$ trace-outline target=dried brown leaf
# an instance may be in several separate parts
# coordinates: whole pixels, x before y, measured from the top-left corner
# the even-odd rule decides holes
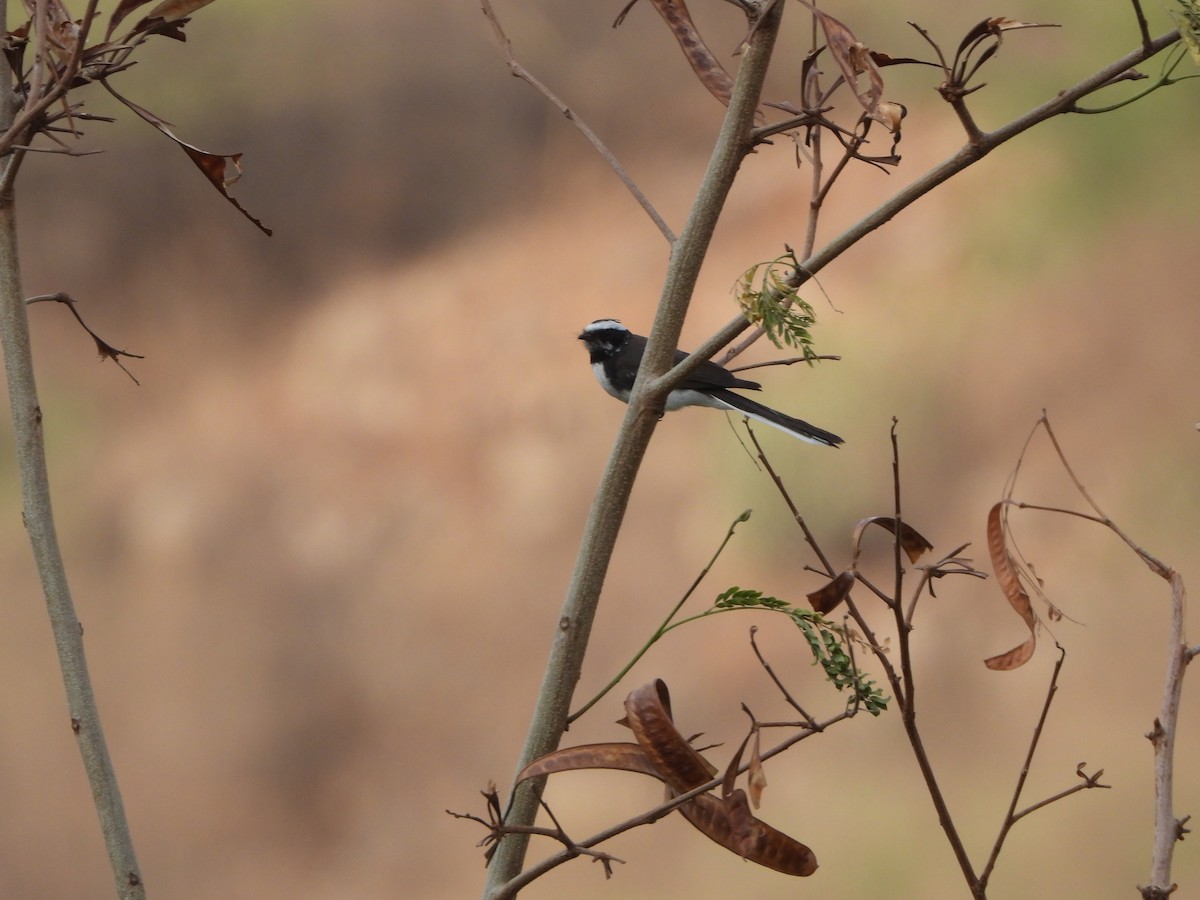
[[[198,9],[209,4],[213,0],[165,0],[156,6],[134,26],[127,38],[137,35],[147,35],[158,34],[168,38],[180,41],[187,41],[183,28],[190,20],[190,15]],[[113,27],[110,22],[110,34]]]
[[[748,772],[748,793],[752,806],[756,809],[760,807],[762,794],[767,785],[767,781],[761,757],[760,736],[762,732],[755,730],[751,746],[751,753]]]
[[[625,705],[628,723],[639,744],[664,781],[678,792],[683,793],[710,780],[716,772],[715,767],[690,745],[674,725],[671,718],[669,695],[666,684],[659,678],[632,692],[627,698]]]
[[[881,51],[871,50],[869,52],[872,60],[876,65],[882,68],[887,66],[912,64],[930,66],[935,68],[939,68],[939,64],[935,62],[906,57],[893,57],[888,54]]]
[[[959,58],[974,44],[990,36],[995,38],[997,44],[1001,43],[1004,31],[1034,28],[1059,27],[1052,23],[1035,23],[1019,21],[1005,17],[994,17],[983,20],[969,30],[960,43],[958,50]]]
[[[902,522],[899,536],[901,547],[911,563],[915,563],[927,552],[933,548],[932,544],[922,535],[906,523]],[[896,535],[896,518],[891,516],[876,516],[863,519],[856,523],[852,533],[852,543],[853,551],[852,566],[856,564],[861,551],[861,542],[863,534],[867,527],[874,524],[879,526]]]
[[[1011,606],[1021,617],[1029,629],[1030,635],[1026,641],[1007,652],[985,660],[985,665],[992,670],[1010,670],[1025,664],[1033,655],[1036,645],[1036,633],[1037,619],[1028,594],[1022,586],[1015,562],[1008,550],[1001,513],[1004,505],[1002,501],[994,505],[989,512],[987,526],[987,543],[997,581]]]
[[[841,70],[846,83],[862,106],[867,116],[887,126],[887,122],[879,114],[879,104],[883,96],[884,82],[878,67],[872,57],[870,49],[858,39],[845,24],[804,0],[799,1],[810,10],[820,25],[825,36],[827,46]],[[867,75],[867,86],[860,84],[860,76]]]
[[[216,189],[244,216],[269,237],[273,231],[246,210],[237,199],[228,193],[228,188],[241,177],[240,160],[243,154],[220,154],[208,152],[187,143],[174,134],[167,125],[166,121],[115,91],[108,82],[104,81],[104,85],[110,93],[139,116],[178,145],[207,178],[210,184]],[[227,164],[232,165],[234,172],[233,176],[226,177]]]
[[[639,743],[594,744],[558,750],[531,763],[518,774],[517,780],[577,769],[604,768],[638,772],[660,779],[668,785],[668,793],[677,795],[709,782],[716,769],[685,741],[671,720],[669,693],[663,680],[655,680],[633,691],[627,698],[625,723],[634,731]],[[745,791],[731,787],[746,740],[729,766],[722,799],[705,793],[682,805],[678,810],[690,823],[715,842],[750,861],[786,874],[809,876],[818,868],[815,856],[808,847],[753,817]],[[751,788],[757,800],[765,784],[756,731],[750,767]]]
[[[894,134],[898,132],[907,111],[905,105],[885,100],[878,105],[878,119],[888,130]]]
[[[560,772],[587,769],[611,769],[641,773],[661,780],[661,776],[639,745],[625,742],[591,744],[558,750],[534,760],[516,776],[517,783],[527,779]]]
[[[852,570],[846,570],[817,590],[808,594],[807,599],[812,610],[821,614],[826,614],[836,608],[849,594],[855,582],[855,577]]]
[[[106,37],[111,36],[117,25],[131,12],[135,9],[151,1],[149,0],[120,0],[110,17]]]
[[[163,0],[148,13],[146,19],[158,18],[168,22],[175,21],[191,16],[194,12],[203,7],[210,4],[214,0]]]
[[[728,106],[732,95],[733,79],[712,53],[701,37],[692,20],[684,0],[652,0],[653,5],[672,32],[698,78],[708,91],[724,105]]]
[[[745,792],[739,789],[723,799],[709,794],[700,796],[681,807],[680,811],[689,822],[713,841],[747,860],[786,874],[804,877],[813,874],[818,866],[814,853],[805,845],[756,818],[750,810]]]
[[[73,54],[79,34],[80,27],[73,19],[62,0],[49,0],[45,4],[45,11],[47,31],[46,37],[55,56],[64,61]],[[36,28],[37,18],[37,3],[33,0],[24,0],[24,5],[31,18],[31,22]]]

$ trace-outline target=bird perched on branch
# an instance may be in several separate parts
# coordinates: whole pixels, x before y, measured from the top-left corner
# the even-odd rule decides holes
[[[734,390],[761,390],[759,383],[739,378],[713,361],[704,361],[667,395],[665,411],[671,411],[687,406],[701,406],[736,412],[779,429],[808,442],[836,447],[843,442],[842,438],[802,420],[794,418],[734,392]],[[593,373],[603,389],[618,400],[627,403],[644,353],[647,339],[631,332],[616,319],[598,319],[585,327],[578,337],[588,350]],[[676,350],[675,363],[687,358],[687,352]]]

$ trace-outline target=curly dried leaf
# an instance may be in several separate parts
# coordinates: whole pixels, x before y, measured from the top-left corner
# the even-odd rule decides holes
[[[973,45],[986,38],[991,37],[998,43],[1002,40],[1004,31],[1033,28],[1058,27],[1055,23],[1035,23],[1020,21],[1004,17],[992,17],[982,21],[969,30],[960,43],[957,55],[959,59]]]
[[[120,0],[110,17],[108,28],[106,34],[106,39],[111,36],[117,25],[131,12],[135,9],[151,1],[149,0]]]
[[[80,26],[74,21],[62,0],[49,0],[45,5],[47,32],[46,37],[55,56],[64,61],[73,54],[79,36]],[[37,22],[37,3],[33,0],[25,0],[24,4],[33,24]]]
[[[940,69],[940,65],[936,62],[906,57],[893,57],[888,54],[881,51],[871,50],[868,51],[873,62],[879,67],[884,67],[896,65],[907,65],[912,64],[929,66]]]
[[[756,818],[750,810],[745,792],[739,789],[722,799],[708,794],[696,798],[680,808],[681,814],[695,827],[715,842],[747,860],[783,873],[802,877],[813,874],[818,866],[814,853],[805,845]]]
[[[164,0],[156,6],[132,29],[131,36],[142,33],[151,34],[156,33],[181,41],[186,40],[181,28],[188,20],[192,13],[214,1],[212,0]]]
[[[842,72],[845,81],[869,117],[887,126],[888,122],[880,115],[879,104],[883,95],[884,81],[868,47],[861,42],[845,24],[804,0],[799,1],[813,13],[822,29],[829,49]],[[861,85],[859,78],[864,74],[868,76],[867,86]]]
[[[855,582],[855,577],[852,570],[846,570],[817,590],[808,594],[807,599],[813,611],[822,614],[827,614],[838,606],[849,594]]]
[[[659,678],[631,692],[625,704],[627,722],[641,747],[664,781],[678,792],[685,792],[710,780],[716,772],[715,767],[690,745],[675,727],[670,714],[669,694],[666,684]]]
[[[560,772],[587,769],[611,769],[641,773],[662,780],[661,776],[639,745],[627,742],[591,744],[557,750],[535,760],[523,769],[515,778],[518,783],[527,779]]]
[[[902,548],[911,563],[917,562],[924,554],[932,549],[933,545],[922,535],[906,523],[901,522],[899,539]],[[856,565],[861,551],[862,536],[867,527],[874,524],[879,526],[896,535],[896,518],[891,516],[876,516],[863,519],[856,524],[852,533],[852,545],[853,549],[852,566]]]
[[[146,18],[160,18],[166,21],[176,21],[188,17],[201,8],[210,4],[214,0],[163,0],[148,13]]]
[[[992,670],[1010,670],[1021,666],[1031,658],[1036,646],[1036,630],[1037,620],[1029,596],[1022,586],[1014,560],[1008,550],[1001,513],[1004,503],[994,504],[989,513],[987,527],[987,543],[997,580],[1009,603],[1029,628],[1030,636],[1025,642],[1009,651],[985,660],[985,665]]]
[[[767,782],[761,756],[760,738],[761,732],[756,729],[752,742],[748,773],[748,780],[749,796],[752,806],[756,809],[760,806],[762,794],[767,786]]]
[[[684,0],[652,0],[653,4],[674,35],[698,78],[708,91],[726,107],[730,101],[734,82],[732,78],[712,53],[701,37],[692,20]]]
[[[269,237],[273,231],[247,211],[237,199],[228,193],[228,187],[238,180],[241,174],[240,161],[242,154],[218,154],[209,152],[184,142],[169,129],[165,120],[116,92],[105,80],[104,85],[111,94],[135,113],[178,145],[207,178],[209,182],[244,216]],[[226,178],[227,162],[233,166],[235,174]]]
[[[680,734],[671,721],[668,689],[663,681],[657,679],[632,692],[626,700],[626,722],[638,738],[639,744],[620,743],[587,745],[555,751],[531,763],[516,776],[518,781],[563,771],[602,768],[639,772],[662,780],[668,787],[668,795],[677,795],[709,781],[716,770]],[[728,771],[722,799],[705,793],[682,805],[678,810],[690,823],[715,842],[750,861],[789,875],[808,876],[818,867],[811,849],[754,817],[744,790],[732,788],[742,750],[747,745],[744,741]],[[765,784],[756,732],[751,761],[751,783],[757,797]]]

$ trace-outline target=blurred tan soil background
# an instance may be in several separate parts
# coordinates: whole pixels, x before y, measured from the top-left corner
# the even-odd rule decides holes
[[[614,315],[644,334],[653,316],[668,245],[564,118],[509,74],[475,5],[216,3],[195,15],[185,45],[162,40],[118,86],[204,149],[246,154],[235,196],[276,231],[266,239],[219,197],[170,142],[93,91],[87,109],[120,116],[116,125],[86,124],[88,157],[31,156],[18,182],[23,272],[29,294],[67,291],[102,338],[147,358],[127,362],[140,387],[106,361],[60,305],[31,308],[58,522],[106,729],[150,896],[169,898],[471,898],[482,885],[481,830],[443,810],[480,812],[488,779],[508,790],[584,520],[623,409],[598,390],[574,335],[591,319]],[[1135,539],[1199,585],[1200,365],[1197,87],[1186,82],[1114,114],[1056,120],[1029,133],[911,208],[822,273],[816,348],[842,362],[760,370],[766,401],[846,437],[839,452],[759,434],[822,545],[842,565],[858,518],[892,512],[890,421],[898,419],[905,517],[945,552],[960,544],[986,569],[985,519],[1043,407],[1092,495]],[[1026,800],[1069,788],[1080,760],[1112,786],[1060,802],[1018,824],[992,882],[992,896],[1127,897],[1148,872],[1152,818],[1150,726],[1160,706],[1168,591],[1106,532],[1075,520],[1023,514],[1018,533],[1050,596],[1066,613],[1024,670],[992,674],[981,663],[1024,639],[993,580],[945,579],[922,605],[915,636],[924,735],[977,865],[986,858],[1044,696],[1057,638],[1069,653]],[[537,882],[527,897],[962,897],[965,892],[893,712],[857,718],[771,762],[762,818],[813,846],[822,869],[802,882],[739,861],[674,817],[615,841],[616,880],[580,860]],[[688,409],[663,420],[634,493],[579,693],[590,697],[644,641],[746,507],[755,511],[700,591],[698,605],[734,583],[798,602],[819,584],[798,530],[721,415]],[[6,575],[0,645],[0,897],[109,897],[110,875],[66,713],[54,653],[23,528],[12,452],[4,452],[0,546]],[[619,4],[497,4],[518,55],[606,139],[673,228],[680,229],[722,116],[647,3],[612,31]],[[1009,34],[972,105],[984,128],[996,127],[1137,45],[1129,3],[831,5],[867,44],[896,56],[928,56],[911,18],[951,49],[977,20],[999,14],[1065,27]],[[840,707],[795,633],[765,616],[723,616],[675,634],[568,735],[569,743],[626,739],[616,721],[624,692],[655,676],[671,684],[681,731],[704,732],[720,765],[742,737],[744,700],[762,720],[789,715],[747,645],[749,625],[793,691],[821,715]],[[745,164],[696,294],[683,345],[692,347],[735,314],[729,288],[746,267],[802,244],[809,176],[783,138]],[[962,130],[936,94],[936,69],[887,69],[888,97],[909,105],[898,172],[855,169],[834,191],[822,216],[821,243],[959,147]],[[659,786],[630,774],[561,775],[547,795],[567,830],[580,837],[655,804]],[[1193,672],[1178,743],[1177,813],[1200,812],[1200,725]],[[1018,494],[1045,505],[1079,505],[1042,439],[1029,454]],[[810,25],[793,4],[768,97],[793,97]],[[733,6],[694,1],[696,21],[728,66],[745,26]],[[1200,860],[1192,840],[1176,846],[1179,897],[1200,897]],[[891,550],[875,538],[880,574]],[[1171,26],[1151,7],[1153,34]]]

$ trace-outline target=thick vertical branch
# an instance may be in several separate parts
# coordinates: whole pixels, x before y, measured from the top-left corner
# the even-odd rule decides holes
[[[116,883],[117,896],[126,900],[141,900],[145,894],[112,764],[106,746],[84,656],[81,625],[75,614],[53,521],[42,431],[42,413],[37,396],[26,309],[18,262],[14,192],[10,170],[18,164],[19,153],[10,153],[0,160],[0,289],[0,331],[23,499],[23,515],[44,592],[67,695],[70,728],[75,733],[89,781]],[[0,134],[12,128],[18,102],[12,91],[13,77],[4,55],[0,56]],[[0,22],[7,6],[0,0]]]
[[[670,387],[657,378],[670,367],[694,287],[718,219],[741,162],[752,147],[749,137],[784,6],[774,3],[743,54],[738,77],[721,132],[687,224],[675,243],[656,317],[633,396],[592,507],[558,625],[533,718],[517,770],[524,768],[530,761],[557,748],[567,720],[571,700],[581,669],[603,582],[637,472]],[[528,836],[511,834],[502,839],[490,864],[484,897],[499,896],[506,882],[521,873]],[[533,823],[544,780],[529,780],[516,788],[506,816],[506,825],[527,825]]]
[[[1185,628],[1186,593],[1182,577],[1173,569],[1166,576],[1171,586],[1172,598],[1172,614],[1169,638],[1167,675],[1161,711],[1148,735],[1154,747],[1155,799],[1155,823],[1150,880],[1149,884],[1140,888],[1143,897],[1150,900],[1167,897],[1173,891],[1171,873],[1174,847],[1184,834],[1184,822],[1175,817],[1173,806],[1174,749],[1184,677],[1189,659],[1189,650],[1186,643]]]

